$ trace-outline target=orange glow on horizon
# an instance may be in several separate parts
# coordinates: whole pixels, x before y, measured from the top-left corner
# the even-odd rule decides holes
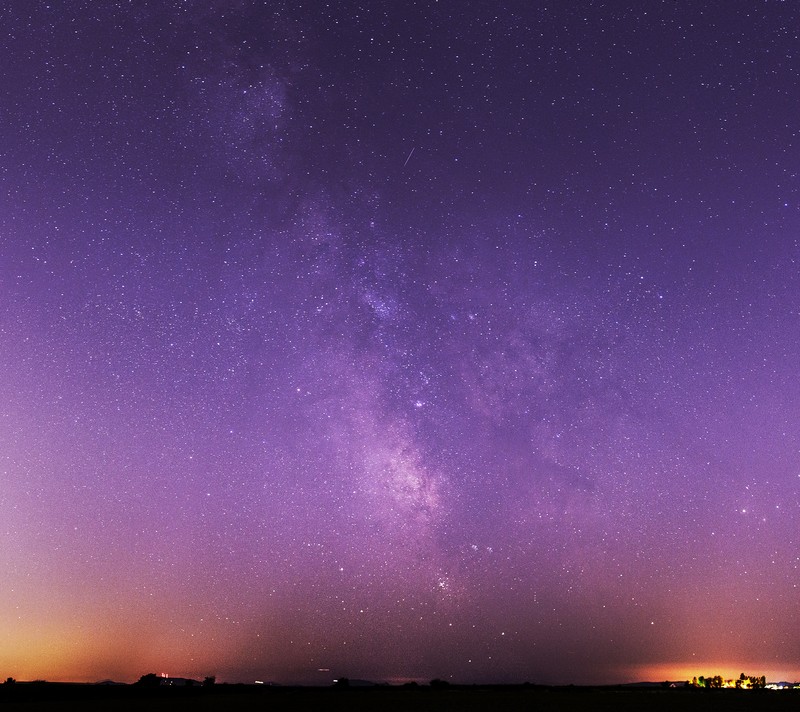
[[[763,662],[697,661],[690,662],[664,663],[632,666],[624,670],[625,682],[649,681],[653,682],[666,681],[691,681],[694,677],[720,675],[726,680],[736,680],[743,671],[747,675],[766,676],[767,682],[782,681],[794,682],[800,678],[800,669],[786,666],[777,666]]]

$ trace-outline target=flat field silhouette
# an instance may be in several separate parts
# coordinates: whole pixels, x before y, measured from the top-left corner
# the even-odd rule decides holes
[[[529,712],[641,712],[728,712],[797,710],[800,700],[800,691],[768,691],[705,690],[609,687],[470,686],[453,685],[441,688],[419,687],[326,688],[232,685],[217,685],[212,688],[142,690],[134,686],[109,687],[51,683],[42,685],[14,685],[15,689],[0,691],[0,710],[8,712],[105,712],[110,709],[119,712],[277,712],[302,709],[324,712],[356,712],[374,710],[381,712],[513,712],[517,710]]]

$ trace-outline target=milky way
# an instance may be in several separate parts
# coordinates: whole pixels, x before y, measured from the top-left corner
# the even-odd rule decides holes
[[[148,672],[228,680],[328,684],[336,676],[392,681],[592,683],[746,672],[793,680],[800,677],[798,598],[800,293],[797,112],[800,12],[792,2],[611,2],[352,2],[15,2],[2,9],[0,192],[0,563],[1,674],[23,679],[131,681]]]

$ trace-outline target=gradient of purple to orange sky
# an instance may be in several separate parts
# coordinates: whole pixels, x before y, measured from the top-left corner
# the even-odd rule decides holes
[[[0,9],[0,155],[0,674],[21,679],[134,680],[148,671],[240,681],[328,683],[335,676],[392,680],[589,683],[747,673],[799,679],[800,303],[798,182],[799,5],[775,0],[511,2],[337,2],[13,0]]]

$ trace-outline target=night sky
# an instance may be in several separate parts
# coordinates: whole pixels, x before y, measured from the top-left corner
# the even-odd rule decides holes
[[[746,673],[800,679],[800,5],[776,0],[417,1],[11,0],[0,11],[0,673],[20,679],[133,681],[148,672],[230,681],[328,684],[337,676],[390,681],[598,683]]]

